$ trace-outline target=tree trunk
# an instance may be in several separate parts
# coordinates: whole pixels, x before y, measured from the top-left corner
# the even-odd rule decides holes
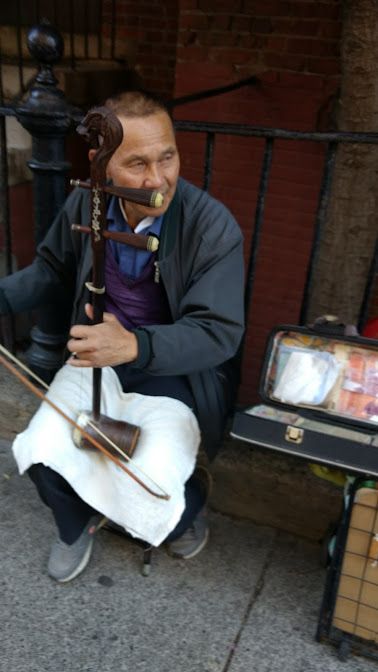
[[[328,213],[320,245],[309,308],[309,322],[320,315],[330,313],[339,316],[344,322],[357,324],[376,241],[378,229],[377,197],[378,189],[378,145],[340,144],[337,153]],[[376,0],[347,0],[344,4],[344,16],[341,49],[341,88],[337,114],[338,130],[346,131],[373,132],[378,130],[378,79],[377,74],[378,52],[378,5]]]

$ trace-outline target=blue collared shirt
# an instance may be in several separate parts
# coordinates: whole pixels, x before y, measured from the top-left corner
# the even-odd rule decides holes
[[[113,241],[109,241],[114,257],[119,266],[121,273],[134,279],[140,275],[151,257],[151,252],[138,249],[131,246]],[[128,224],[121,209],[119,198],[115,196],[111,196],[109,203],[107,212],[108,230],[112,231],[133,233],[132,229]],[[141,233],[147,235],[152,233],[159,237],[163,220],[163,215],[155,218],[148,217],[141,221],[135,229],[135,233]]]

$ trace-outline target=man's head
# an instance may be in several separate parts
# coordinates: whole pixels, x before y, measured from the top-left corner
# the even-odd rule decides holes
[[[175,193],[180,165],[173,126],[168,110],[161,101],[148,93],[131,91],[107,100],[105,106],[114,112],[122,124],[124,136],[121,144],[110,159],[107,168],[108,178],[112,180],[114,185],[135,188],[145,188],[159,190],[164,195],[164,204],[159,208],[150,208],[126,201],[124,205],[129,224],[134,228],[145,216],[158,216],[166,211]],[[90,160],[96,150],[92,149],[89,153]]]

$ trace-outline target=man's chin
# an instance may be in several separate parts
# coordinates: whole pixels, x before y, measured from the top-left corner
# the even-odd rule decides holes
[[[154,218],[164,215],[167,210],[169,206],[170,202],[165,205],[165,204],[159,208],[150,208],[149,211],[149,216],[156,217]]]

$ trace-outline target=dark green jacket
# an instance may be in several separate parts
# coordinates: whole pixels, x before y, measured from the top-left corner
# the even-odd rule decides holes
[[[174,200],[165,214],[158,255],[160,277],[167,292],[173,323],[139,328],[135,331],[139,346],[139,357],[132,365],[156,375],[187,375],[196,403],[205,448],[210,457],[214,455],[220,442],[231,395],[230,361],[236,353],[243,333],[243,257],[241,232],[230,212],[220,203],[198,188],[180,178]],[[91,273],[91,254],[90,237],[70,231],[72,223],[89,225],[89,190],[77,189],[72,192],[37,251],[37,255],[32,265],[0,281],[0,310],[17,312],[34,309],[53,300],[58,287],[64,286],[73,303],[71,323],[87,323],[83,307],[90,299],[85,283]]]

